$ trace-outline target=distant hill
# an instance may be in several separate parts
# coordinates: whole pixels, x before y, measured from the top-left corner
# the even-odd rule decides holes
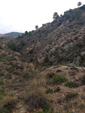
[[[9,32],[11,33],[1,34],[0,35],[1,38],[2,36],[5,37],[11,37],[15,38],[22,35],[24,33],[14,32]]]
[[[1,37],[5,34],[0,34],[0,38]]]

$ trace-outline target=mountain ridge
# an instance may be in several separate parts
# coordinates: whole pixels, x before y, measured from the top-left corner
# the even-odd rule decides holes
[[[8,33],[0,34],[0,37],[12,37],[10,38],[14,37],[12,38],[17,38],[17,37],[22,35],[24,33],[16,32],[10,32]]]

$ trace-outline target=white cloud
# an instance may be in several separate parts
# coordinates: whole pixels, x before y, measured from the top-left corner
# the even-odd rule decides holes
[[[13,31],[22,31],[24,32],[26,30],[33,30],[35,27],[35,25],[39,25],[40,26],[44,23],[52,21],[52,17],[54,12],[58,12],[59,14],[63,14],[63,12],[70,9],[70,8],[74,8],[77,7],[77,3],[80,1],[78,0],[0,0],[0,25],[4,25],[2,26],[0,26],[0,33]],[[85,4],[85,0],[80,0],[83,4]]]

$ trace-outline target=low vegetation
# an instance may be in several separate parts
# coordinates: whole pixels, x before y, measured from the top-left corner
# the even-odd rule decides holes
[[[50,106],[49,101],[45,96],[46,95],[44,95],[40,92],[37,92],[33,93],[27,98],[25,102],[29,107],[28,109],[31,111],[34,111],[32,110],[42,108],[44,110],[42,111],[48,110]]]
[[[70,82],[72,81],[68,82],[64,85],[70,88],[74,88],[79,87],[79,84],[75,82]]]
[[[85,75],[83,75],[83,77],[81,79],[81,84],[84,85],[85,85]]]
[[[61,84],[69,80],[65,77],[60,75],[55,75],[53,78],[53,84]]]

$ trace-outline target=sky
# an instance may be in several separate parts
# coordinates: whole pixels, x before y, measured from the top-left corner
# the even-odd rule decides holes
[[[43,24],[53,21],[53,16],[54,12],[57,12],[59,15],[64,13],[66,10],[73,9],[77,7],[77,4],[79,1],[83,3],[81,4],[85,4],[85,0],[0,0],[0,33],[14,32],[14,31],[18,32],[22,32],[34,30],[36,25],[38,25],[40,28],[42,25]]]

